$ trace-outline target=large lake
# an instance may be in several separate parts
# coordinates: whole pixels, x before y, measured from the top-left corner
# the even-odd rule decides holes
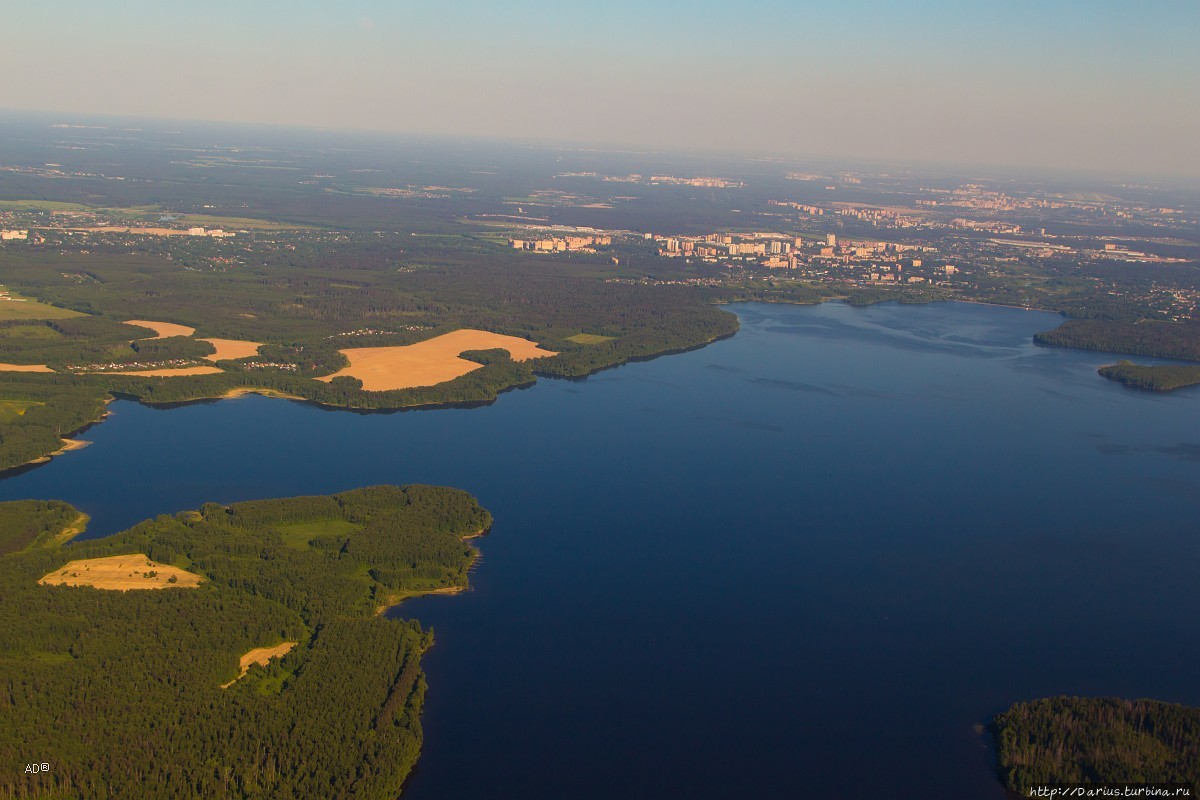
[[[465,487],[493,512],[497,521],[466,595],[415,599],[398,610],[436,628],[437,646],[429,653],[425,753],[406,795],[412,798],[661,798],[666,797],[1001,798],[978,725],[1014,701],[1059,693],[1149,697],[1199,705],[1200,393],[1142,394],[1105,381],[1094,372],[1109,356],[1033,347],[1029,336],[1059,323],[1055,315],[965,304],[791,307],[740,305],[741,333],[700,350],[603,372],[582,382],[546,380],[484,408],[362,415],[255,397],[162,410],[117,401],[111,419],[86,433],[93,446],[0,482],[0,498],[65,498],[93,515],[92,534],[111,533],[142,519],[215,501],[329,492],[380,482],[425,482]]]

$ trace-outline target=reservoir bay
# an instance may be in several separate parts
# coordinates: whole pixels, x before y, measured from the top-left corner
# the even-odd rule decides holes
[[[69,501],[93,517],[87,536],[110,534],[156,514],[245,499],[335,492],[375,483],[434,483],[469,490],[496,516],[467,594],[413,599],[392,611],[434,627],[438,644],[426,655],[425,749],[405,797],[646,798],[672,797],[1003,798],[978,726],[1015,701],[1056,694],[1145,697],[1200,706],[1197,568],[1200,564],[1200,389],[1157,395],[1126,389],[1095,374],[1113,355],[1035,347],[1031,335],[1058,325],[1058,315],[960,303],[855,307],[830,302],[820,306],[736,305],[741,332],[704,348],[602,372],[582,381],[544,380],[481,408],[358,414],[254,396],[161,410],[117,400],[110,418],[82,435],[92,446],[0,480],[0,499],[53,498]]]

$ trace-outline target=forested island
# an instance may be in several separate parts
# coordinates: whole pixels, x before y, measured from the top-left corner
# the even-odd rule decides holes
[[[423,741],[419,719],[426,685],[419,660],[433,638],[415,622],[391,620],[377,611],[407,595],[463,587],[476,552],[464,540],[490,528],[491,516],[460,490],[415,485],[369,487],[334,495],[245,502],[159,516],[108,538],[63,543],[81,516],[64,502],[20,501],[0,504],[0,687],[0,760],[0,794],[6,797],[307,798],[318,797],[395,798],[416,760]],[[28,771],[25,765],[37,761],[50,769]]]
[[[1200,791],[1200,709],[1150,700],[1125,700],[1113,698],[1054,697],[1016,704],[995,718],[993,725],[1001,780],[1011,791],[1024,792],[1031,786],[1076,783],[1185,783]]]
[[[1123,360],[1115,364],[1101,367],[1098,371],[1101,376],[1134,388],[1160,392],[1170,391],[1200,384],[1200,365],[1175,364],[1141,365]]]

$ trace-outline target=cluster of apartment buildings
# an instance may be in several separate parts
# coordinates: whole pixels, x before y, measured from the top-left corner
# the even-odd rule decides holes
[[[28,230],[0,230],[0,241],[21,240],[28,240]]]
[[[659,255],[666,257],[697,257],[709,260],[732,258],[759,260],[764,267],[793,268],[811,258],[822,258],[846,261],[856,258],[877,257],[921,249],[922,246],[873,241],[844,241],[840,243],[836,234],[828,233],[823,241],[769,232],[752,232],[748,233],[714,233],[696,237],[675,237],[651,236],[659,244]]]
[[[529,240],[519,239],[510,239],[509,244],[513,249],[537,252],[553,253],[558,252],[577,252],[594,253],[596,247],[612,245],[612,237],[608,235],[596,235],[594,236],[575,236],[549,237]]]
[[[215,238],[230,238],[236,235],[234,232],[228,232],[221,229],[206,229],[203,227],[192,227],[187,229],[187,235],[192,236],[197,236]]]
[[[829,233],[822,239],[810,239],[769,232],[715,233],[692,237],[670,237],[647,234],[657,245],[659,255],[665,257],[693,257],[712,262],[722,262],[729,267],[751,267],[798,270],[811,274],[835,274],[848,279],[884,283],[906,282],[917,283],[948,278],[959,273],[957,266],[946,264],[926,264],[923,254],[937,251],[931,246],[864,240],[839,241],[837,234]]]

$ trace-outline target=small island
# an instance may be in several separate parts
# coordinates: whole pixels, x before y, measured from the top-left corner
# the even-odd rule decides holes
[[[1101,367],[1098,371],[1101,376],[1121,383],[1130,387],[1150,391],[1165,392],[1200,384],[1200,364],[1195,365],[1177,364],[1139,365],[1123,359],[1115,364]]]
[[[1000,778],[1008,789],[1023,793],[1031,786],[1077,783],[1183,783],[1200,790],[1200,709],[1150,700],[1126,700],[1113,698],[1054,697],[1017,703],[994,719],[992,729],[996,744]]]
[[[106,538],[71,542],[87,518],[57,500],[0,503],[0,637],[3,726],[0,755],[10,767],[0,774],[0,794],[13,797],[355,797],[393,800],[416,762],[422,743],[420,717],[426,685],[419,661],[433,638],[414,621],[394,620],[376,612],[397,598],[463,588],[477,552],[466,540],[489,529],[492,517],[469,494],[448,487],[373,486],[334,495],[205,505],[199,510],[163,515]],[[54,768],[27,774],[20,769],[32,756]]]

